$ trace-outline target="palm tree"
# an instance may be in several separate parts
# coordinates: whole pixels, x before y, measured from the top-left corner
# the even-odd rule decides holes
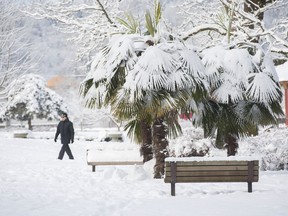
[[[268,53],[263,52],[259,49],[257,55],[251,56],[247,50],[237,48],[231,49],[218,46],[205,51],[202,60],[205,66],[210,86],[210,100],[204,101],[205,105],[196,123],[203,125],[207,135],[212,136],[217,128],[216,146],[221,148],[226,144],[228,156],[236,154],[236,150],[238,146],[237,139],[241,136],[248,135],[252,132],[257,133],[257,125],[277,124],[277,118],[283,114],[280,103],[282,98],[282,94],[278,82],[274,67]],[[260,57],[257,61],[256,57]]]
[[[158,178],[163,175],[164,167],[164,160],[167,155],[167,148],[168,142],[167,137],[168,133],[176,135],[181,130],[174,111],[185,103],[192,96],[201,98],[205,94],[206,86],[204,79],[204,68],[199,58],[193,51],[188,49],[182,44],[175,41],[172,43],[159,43],[153,46],[148,47],[142,54],[132,70],[126,75],[126,82],[122,91],[119,92],[117,101],[112,104],[117,105],[115,113],[119,116],[125,116],[124,118],[133,116],[135,117],[127,126],[130,132],[134,132],[140,128],[139,123],[144,119],[148,125],[152,126],[153,153],[156,159],[156,163],[154,169],[154,177]]]
[[[131,136],[134,136],[136,142],[141,143],[141,153],[143,156],[143,162],[149,161],[153,156],[151,144],[152,145],[151,123],[146,116],[141,119],[138,118],[134,119],[135,113],[134,107],[129,106],[127,102],[121,104],[121,101],[117,101],[118,95],[121,94],[123,87],[126,81],[126,76],[133,67],[139,56],[143,51],[143,46],[145,49],[145,38],[138,35],[127,34],[129,35],[114,35],[109,43],[98,55],[95,59],[91,67],[91,69],[85,80],[81,83],[80,91],[84,98],[87,107],[92,108],[98,108],[111,106],[115,117],[120,120],[129,121],[125,128]],[[141,44],[139,48],[135,47],[135,44]]]
[[[175,110],[184,104],[192,95],[196,99],[202,97],[206,91],[206,85],[204,77],[204,68],[199,58],[194,51],[188,48],[174,38],[162,36],[158,25],[161,16],[160,3],[155,8],[155,19],[152,19],[149,13],[146,14],[146,24],[148,35],[132,34],[114,35],[111,39],[109,45],[105,47],[99,57],[92,66],[92,70],[82,84],[81,93],[85,97],[87,106],[92,107],[111,106],[112,113],[119,119],[128,120],[125,129],[139,141],[142,141],[142,151],[148,152],[146,160],[151,159],[151,147],[149,150],[151,139],[153,144],[152,149],[156,159],[156,163],[154,169],[154,178],[160,178],[164,172],[164,159],[168,156],[167,149],[168,142],[167,137],[168,134],[177,134],[181,131],[175,114]]]

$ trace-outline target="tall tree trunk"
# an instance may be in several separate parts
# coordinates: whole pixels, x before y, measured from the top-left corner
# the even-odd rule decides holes
[[[216,139],[215,144],[218,149],[223,149],[224,147],[224,142],[225,144],[224,138],[225,140],[223,132],[218,128],[216,135]]]
[[[152,143],[152,133],[151,126],[146,123],[145,121],[141,121],[140,125],[141,129],[141,132],[142,140],[140,152],[143,157],[143,161],[144,163],[152,159],[153,158]]]
[[[227,154],[228,158],[230,156],[235,156],[237,152],[238,146],[237,139],[235,135],[228,134],[225,138],[225,143],[226,143],[225,147],[227,148]]]
[[[156,161],[155,165],[154,166],[154,178],[161,178],[164,174],[164,167],[165,159],[168,155],[167,147],[168,145],[168,141],[166,137],[168,133],[167,127],[164,125],[164,121],[163,118],[157,118],[153,124],[152,132],[153,136],[153,150]]]
[[[5,124],[6,128],[9,128],[11,125],[11,120],[9,119],[6,120],[6,126]]]
[[[28,118],[28,129],[31,130],[33,129],[32,125],[32,121],[31,118]]]

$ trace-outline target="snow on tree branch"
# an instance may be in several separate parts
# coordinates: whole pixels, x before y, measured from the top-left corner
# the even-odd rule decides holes
[[[253,44],[269,42],[271,47],[271,51],[277,53],[277,55],[274,54],[275,58],[282,54],[287,57],[288,56],[287,49],[288,42],[287,37],[288,27],[287,16],[288,2],[283,0],[277,0],[265,3],[265,5],[258,6],[252,3],[256,1],[246,1],[242,0],[232,1],[225,0],[205,1],[196,2],[187,0],[178,7],[174,7],[182,18],[183,22],[179,21],[178,26],[182,28],[176,29],[183,40],[192,40],[194,44],[201,46],[201,50],[205,50],[205,47],[210,47],[219,43],[223,38],[223,36],[230,33],[231,40],[233,43],[240,44],[247,43],[251,45]],[[231,21],[231,29],[229,32],[229,21]],[[248,4],[253,5],[253,12]],[[259,15],[264,14],[264,18]]]
[[[79,59],[83,58],[87,61],[91,61],[90,57],[91,53],[95,53],[111,33],[116,32],[117,28],[119,28],[112,19],[118,16],[118,1],[102,1],[99,0],[95,1],[90,1],[85,4],[78,4],[73,2],[53,4],[49,3],[45,5],[38,5],[35,10],[26,9],[25,12],[31,16],[40,19],[48,19],[54,22],[55,27],[61,31],[69,35],[71,41],[78,44],[79,49],[78,51]]]
[[[221,35],[226,35],[227,32],[224,29],[220,28],[220,26],[216,24],[205,24],[198,26],[188,31],[190,32],[182,33],[182,36],[181,36],[183,40],[187,40],[188,39],[192,36],[199,34],[200,32],[207,31],[213,31],[217,32]]]
[[[26,30],[24,26],[24,21],[20,22],[24,15],[20,12],[19,8],[19,4],[14,1],[5,1],[0,1],[0,8],[1,6],[0,15],[0,105],[6,102],[7,98],[7,94],[10,89],[12,80],[16,79],[20,75],[29,71],[32,71],[36,63],[37,65],[37,58],[31,54],[31,43],[27,40],[26,35]]]
[[[11,119],[26,120],[36,118],[43,119],[41,118],[46,118],[47,120],[58,119],[60,112],[67,112],[67,107],[64,102],[62,98],[53,91],[46,87],[44,79],[40,76],[35,74],[26,74],[13,81],[11,84],[11,87],[8,93],[8,100],[0,114],[2,119]]]

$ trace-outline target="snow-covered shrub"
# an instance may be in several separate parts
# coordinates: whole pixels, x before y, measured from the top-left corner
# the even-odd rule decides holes
[[[183,129],[183,135],[174,139],[170,140],[169,145],[169,155],[175,157],[183,157],[200,156],[204,156],[208,154],[211,148],[214,148],[210,139],[203,139],[203,129],[199,128],[188,127]]]
[[[288,169],[288,129],[285,125],[281,125],[278,127],[274,127],[266,128],[261,129],[258,136],[241,138],[238,142],[239,146],[237,156],[251,156],[259,158],[261,170],[275,170]],[[170,140],[169,149],[169,155],[173,157],[207,156],[211,157],[216,156],[227,156],[226,151],[215,148],[214,144],[216,140],[212,139],[203,139],[203,129],[199,128],[195,128],[191,126],[186,126],[183,130],[183,135],[174,139]]]
[[[287,169],[288,161],[288,130],[286,126],[282,125],[276,128],[271,128],[260,131],[258,136],[253,137],[249,137],[239,140],[239,146],[238,155],[245,156],[249,155],[254,156],[259,156],[261,159],[261,164],[260,170],[274,170]]]

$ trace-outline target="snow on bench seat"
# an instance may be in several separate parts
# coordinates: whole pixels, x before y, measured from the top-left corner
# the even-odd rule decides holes
[[[140,147],[135,144],[125,143],[118,143],[120,142],[115,143],[111,142],[107,143],[100,142],[98,143],[94,143],[87,147],[87,164],[92,166],[92,172],[95,172],[96,168],[96,166],[105,165],[141,165],[143,164],[143,160],[141,156],[140,155],[139,148]]]
[[[29,131],[27,130],[17,130],[19,131],[14,131],[13,133],[13,137],[16,138],[27,138],[27,137],[29,133]]]

